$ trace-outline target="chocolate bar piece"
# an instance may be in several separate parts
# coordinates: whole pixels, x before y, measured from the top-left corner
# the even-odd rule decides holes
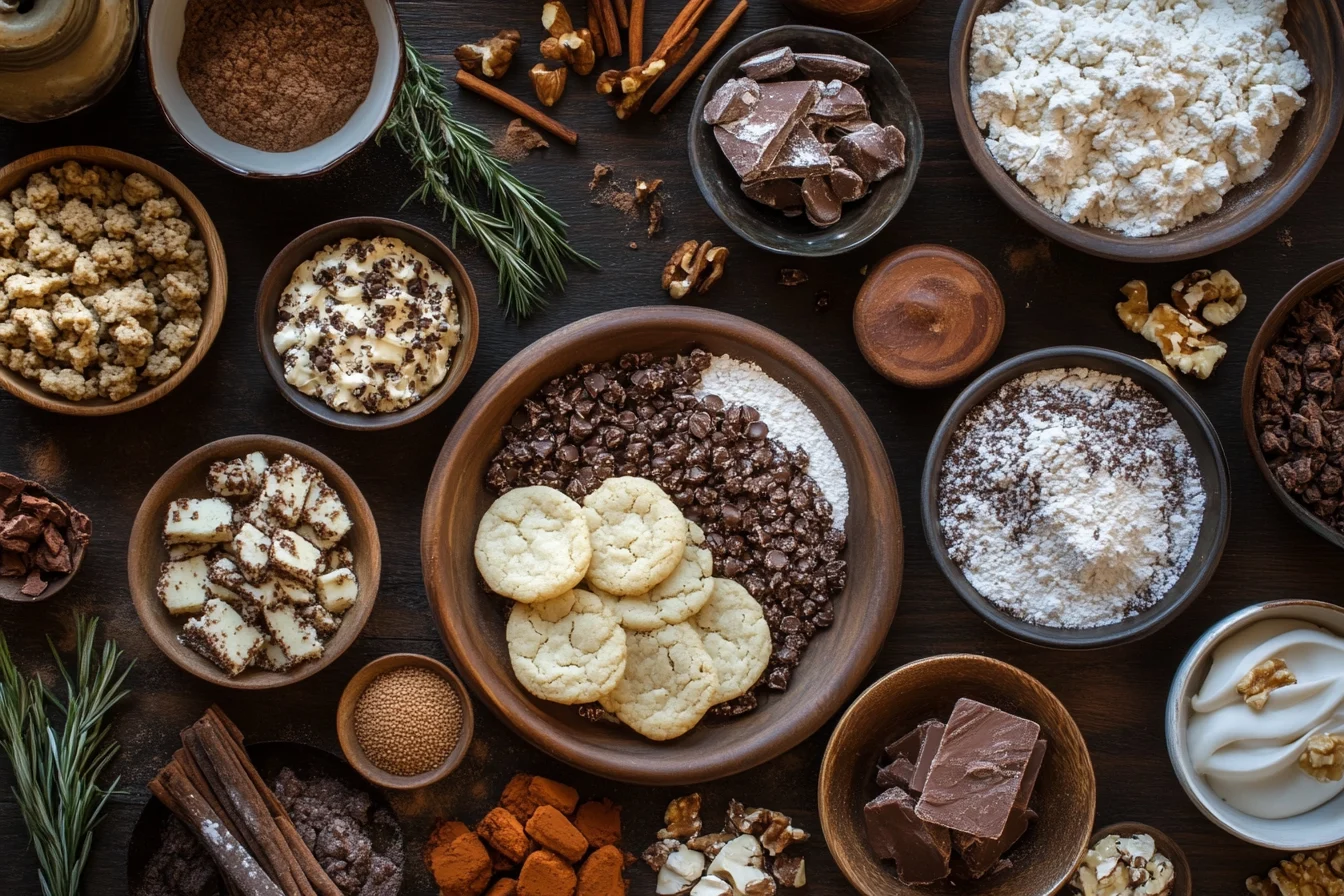
[[[1029,824],[1037,818],[1037,813],[1028,808],[1018,809],[1014,807],[1002,834],[996,838],[978,838],[958,832],[952,834],[967,875],[972,879],[979,879],[994,871],[1004,854],[1015,845],[1028,828]]]
[[[748,78],[758,81],[782,76],[793,70],[795,66],[795,56],[790,47],[783,47],[763,53],[751,58],[740,64],[739,68]]]
[[[879,768],[876,778],[878,786],[885,789],[895,786],[908,787],[914,772],[914,766],[911,761],[903,757],[898,757],[887,765]]]
[[[749,113],[759,100],[760,88],[756,82],[748,78],[737,78],[725,82],[715,93],[703,110],[703,120],[708,124],[721,124],[740,119]]]
[[[813,53],[796,53],[793,57],[796,67],[808,76],[822,80],[840,80],[846,82],[853,82],[869,75],[871,66],[841,55]]]
[[[1019,794],[1025,773],[1040,734],[1040,727],[1037,723],[964,697],[958,701],[946,725],[937,753],[934,757],[916,811],[919,819],[968,834],[986,838],[996,838],[1002,835]]]
[[[773,162],[767,167],[751,172],[743,178],[746,183],[771,180],[805,178],[820,175],[829,175],[833,169],[830,153],[804,124],[800,122],[794,128]]]
[[[898,875],[905,884],[913,886],[931,883],[947,877],[950,872],[951,843],[948,831],[943,827],[926,823],[916,816],[913,798],[901,787],[891,787],[864,806],[864,821],[870,846],[880,859],[891,859],[896,863]]]
[[[850,120],[860,116],[866,117],[868,112],[868,104],[857,88],[840,81],[831,81],[820,86],[820,97],[810,114],[811,118],[830,122]]]
[[[877,782],[880,787],[887,788],[894,786],[909,787],[920,754],[920,750],[930,728],[935,727],[942,728],[943,723],[935,719],[930,719],[920,723],[917,727],[884,748],[885,755],[891,760],[889,765],[879,768]]]
[[[810,176],[803,181],[802,192],[804,207],[809,221],[815,226],[822,228],[829,227],[839,222],[842,214],[842,204],[830,187],[825,177],[817,176]]]
[[[714,132],[720,147],[738,175],[743,178],[773,162],[798,123],[811,110],[820,94],[814,81],[792,81],[761,85],[760,99],[749,114],[738,120],[714,127]]]
[[[788,180],[775,180],[773,181],[763,181],[750,184],[743,184],[742,189],[748,197],[771,208],[787,212],[794,210],[801,212],[803,207],[800,183]]]
[[[870,183],[880,180],[905,165],[905,136],[894,124],[883,127],[874,123],[841,138],[835,145],[834,154],[844,159],[848,167],[853,170]]]
[[[833,191],[842,202],[850,202],[858,200],[867,194],[868,188],[867,184],[858,174],[847,168],[837,166],[833,168],[828,180]]]
[[[915,764],[915,768],[911,780],[911,791],[919,794],[925,787],[934,758],[938,752],[945,730],[945,726],[942,722],[933,721],[926,729]]]

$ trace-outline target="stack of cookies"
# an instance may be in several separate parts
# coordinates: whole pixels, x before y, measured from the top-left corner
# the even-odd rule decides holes
[[[614,477],[585,496],[582,506],[562,492],[545,486],[518,487],[496,500],[479,524],[474,554],[482,577],[493,591],[514,601],[505,633],[515,676],[528,691],[539,698],[568,705],[597,704],[644,737],[661,742],[689,732],[712,706],[746,694],[767,668],[773,645],[760,603],[736,582],[713,577],[713,559],[699,527],[687,521],[670,497],[655,483],[638,477]]]

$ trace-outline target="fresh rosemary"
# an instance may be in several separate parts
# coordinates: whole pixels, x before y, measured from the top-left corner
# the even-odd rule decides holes
[[[131,666],[117,670],[122,653],[114,641],[106,640],[98,656],[93,645],[98,620],[76,614],[76,665],[73,676],[48,638],[64,685],[64,696],[45,687],[36,673],[26,680],[14,662],[3,634],[0,630],[0,744],[13,766],[15,796],[29,831],[39,865],[39,879],[44,896],[78,896],[80,880],[93,842],[93,830],[103,817],[108,799],[115,793],[119,780],[104,788],[96,782],[118,751],[118,743],[109,739],[105,718],[128,691],[122,687]],[[48,702],[64,719],[63,729],[58,733],[47,717]]]
[[[451,104],[443,94],[442,73],[406,42],[404,78],[394,109],[377,137],[391,136],[410,160],[423,182],[410,198],[440,204],[444,217],[453,216],[452,240],[455,245],[459,228],[477,242],[499,271],[499,298],[507,314],[522,320],[545,305],[545,293],[551,288],[563,289],[567,276],[565,265],[571,262],[596,268],[596,264],[568,245],[564,218],[546,203],[544,195],[517,178],[506,163],[494,154],[489,140],[483,132],[454,118]],[[482,190],[489,200],[488,208],[478,200]]]

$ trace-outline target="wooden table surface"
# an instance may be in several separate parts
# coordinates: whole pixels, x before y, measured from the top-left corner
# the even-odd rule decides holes
[[[1190,858],[1200,894],[1234,894],[1278,857],[1221,833],[1185,798],[1170,769],[1162,727],[1169,680],[1189,645],[1214,622],[1249,603],[1286,596],[1338,600],[1344,578],[1344,556],[1305,530],[1273,498],[1252,462],[1240,429],[1238,392],[1246,351],[1271,305],[1301,277],[1340,254],[1344,243],[1344,148],[1337,151],[1311,189],[1282,220],[1236,248],[1201,261],[1143,268],[1091,258],[1040,238],[992,195],[966,157],[955,129],[948,92],[947,51],[956,2],[927,0],[906,19],[873,39],[901,71],[916,98],[927,135],[924,159],[912,197],[893,225],[869,247],[836,259],[795,263],[754,250],[730,234],[701,201],[687,164],[684,136],[695,83],[664,115],[620,125],[584,79],[574,80],[554,113],[582,134],[578,151],[556,144],[518,166],[570,223],[574,245],[603,264],[601,272],[576,272],[566,293],[520,327],[498,312],[493,271],[477,251],[463,251],[484,311],[479,350],[465,384],[447,405],[419,423],[381,434],[344,433],[304,417],[283,399],[263,369],[253,331],[253,299],[264,268],[297,233],[332,218],[363,214],[396,215],[447,234],[433,210],[400,204],[414,184],[395,148],[369,148],[329,175],[310,180],[255,182],[228,175],[182,144],[165,124],[148,88],[142,53],[125,81],[94,110],[43,126],[0,125],[0,163],[42,148],[78,143],[102,144],[144,155],[173,171],[203,200],[220,230],[229,259],[230,302],[221,334],[200,367],[173,394],[141,411],[99,419],[49,415],[0,392],[0,469],[43,480],[92,516],[96,535],[77,580],[57,599],[35,605],[0,605],[0,624],[26,667],[48,668],[45,638],[69,646],[72,609],[96,613],[137,664],[114,730],[123,747],[116,767],[125,787],[100,830],[84,886],[88,894],[125,893],[125,845],[147,795],[143,786],[176,748],[178,730],[217,700],[252,739],[293,739],[338,750],[333,718],[341,688],[360,666],[386,652],[413,651],[444,657],[421,583],[418,536],[424,491],[437,453],[465,402],[494,370],[531,341],[564,324],[599,311],[669,301],[657,283],[670,248],[691,237],[730,246],[729,273],[704,304],[764,323],[811,351],[854,391],[886,443],[902,497],[906,570],[898,614],[871,678],[918,657],[959,650],[993,655],[1035,674],[1070,707],[1091,748],[1099,782],[1097,824],[1144,820],[1175,836]],[[1090,344],[1151,357],[1151,347],[1119,326],[1112,309],[1121,283],[1138,276],[1163,287],[1198,266],[1230,268],[1251,298],[1245,314],[1223,332],[1230,356],[1208,383],[1185,381],[1218,428],[1232,468],[1233,523],[1219,572],[1203,596],[1170,627],[1137,645],[1071,654],[1022,645],[992,631],[962,604],[932,562],[920,529],[917,487],[928,441],[958,388],[914,393],[883,381],[861,359],[850,327],[850,312],[863,267],[901,246],[924,241],[952,245],[979,257],[1000,281],[1008,305],[1007,326],[995,361],[1051,344]],[[334,457],[358,482],[377,516],[384,552],[382,594],[361,639],[333,667],[302,683],[256,695],[206,686],[164,659],[143,633],[127,592],[125,552],[131,520],[146,490],[178,458],[212,439],[252,432],[275,433],[305,442]],[[664,803],[681,791],[631,787],[571,772],[518,739],[482,710],[469,761],[433,789],[393,797],[416,853],[434,815],[477,820],[515,770],[529,770],[573,781],[585,795],[607,795],[626,806],[626,847],[637,852],[652,839]],[[539,0],[404,0],[398,5],[407,37],[441,63],[458,43],[510,26],[524,30],[528,50],[504,84],[519,96],[532,96],[525,78],[540,37]],[[717,813],[731,797],[784,810],[817,835],[815,781],[829,727],[788,754],[750,772],[703,787],[707,813]],[[663,178],[668,214],[666,233],[648,241],[641,227],[610,208],[591,206],[587,184],[595,162],[613,165],[619,179]],[[40,892],[6,763],[0,763],[0,862],[8,871],[0,890],[25,896]],[[816,836],[807,851],[810,893],[852,892]],[[499,134],[511,115],[449,88],[461,117]],[[775,0],[756,0],[735,38],[791,20]],[[648,33],[661,33],[681,4],[654,0]],[[410,862],[403,894],[433,894],[418,860]],[[782,265],[801,267],[811,280],[791,289],[775,283]],[[632,893],[652,894],[652,876],[640,865]],[[809,662],[842,648],[821,638]],[[717,0],[707,20],[716,24],[733,4]],[[816,310],[816,291],[829,292],[829,308]]]

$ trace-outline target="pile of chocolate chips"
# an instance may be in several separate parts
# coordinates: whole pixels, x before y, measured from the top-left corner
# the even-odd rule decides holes
[[[1268,348],[1260,365],[1254,411],[1261,449],[1279,482],[1326,524],[1344,534],[1344,285],[1338,285],[1300,302],[1276,339]]]
[[[697,400],[693,392],[712,357],[697,349],[686,356],[656,358],[653,354],[625,354],[616,363],[588,364],[551,381],[523,403],[503,432],[504,444],[487,466],[486,483],[498,495],[519,486],[542,485],[558,488],[578,501],[611,476],[640,476],[660,484],[687,517],[704,529],[718,575],[738,581],[761,603],[774,640],[774,651],[759,685],[783,691],[811,638],[835,620],[831,601],[845,586],[844,533],[832,527],[832,508],[806,470],[809,460],[804,451],[790,451],[768,438],[768,427],[752,407],[726,406],[716,395]],[[718,716],[734,716],[754,709],[758,700],[754,692],[711,710]]]
[[[87,516],[53,497],[38,484],[0,471],[0,577],[17,577],[26,578],[20,592],[27,597],[40,597],[51,580],[73,571],[72,552],[88,545],[91,535],[91,523]]]

